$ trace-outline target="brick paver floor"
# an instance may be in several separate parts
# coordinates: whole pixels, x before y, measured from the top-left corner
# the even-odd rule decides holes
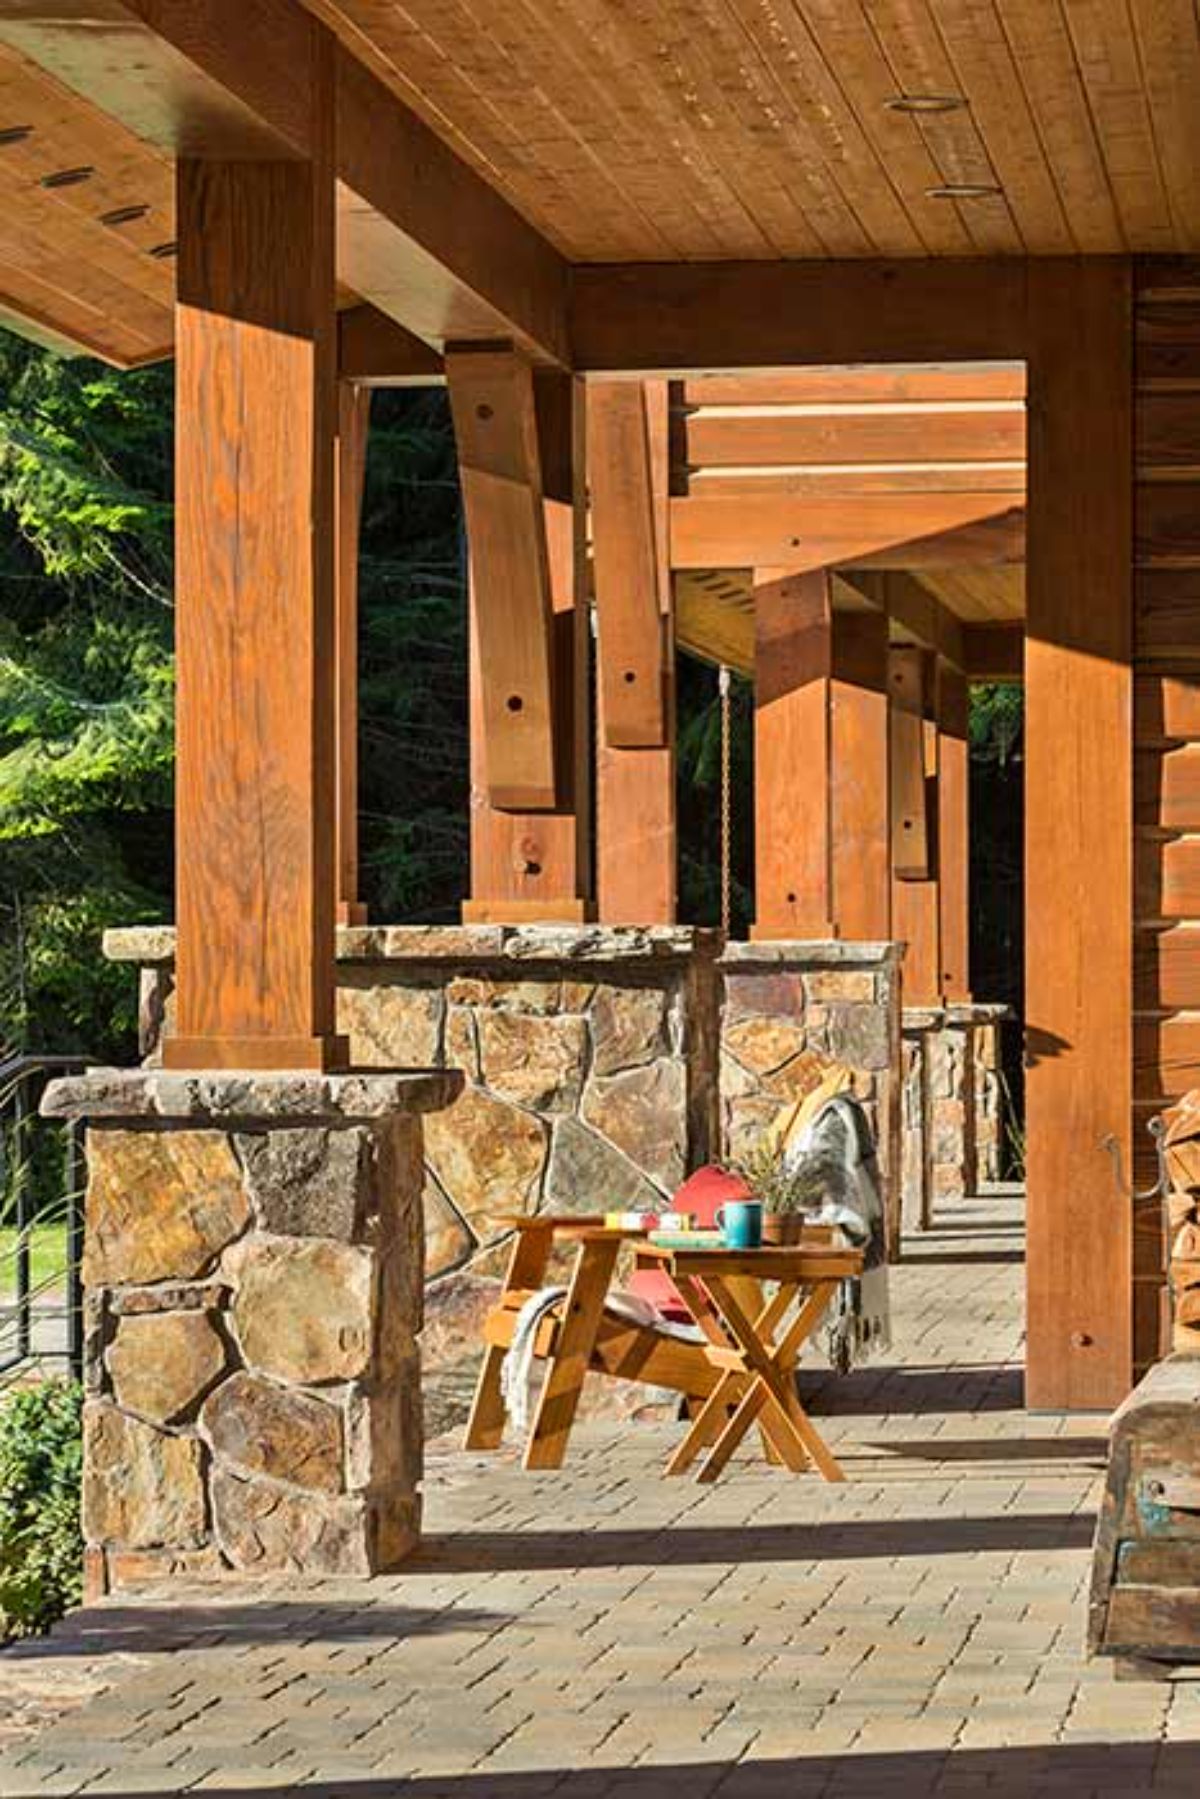
[[[0,1795],[299,1792],[306,1799],[541,1799],[627,1799],[928,1794],[1200,1794],[1200,1682],[1114,1684],[1110,1668],[1081,1660],[1082,1602],[1103,1442],[1101,1419],[1026,1416],[1020,1411],[1021,1223],[1015,1198],[984,1198],[948,1213],[895,1276],[896,1348],[892,1363],[839,1382],[813,1368],[805,1384],[847,1466],[849,1484],[832,1488],[742,1459],[712,1490],[659,1478],[672,1427],[586,1426],[562,1475],[526,1477],[510,1459],[470,1458],[439,1447],[430,1460],[427,1549],[402,1574],[368,1583],[303,1581],[104,1605],[76,1615],[51,1641],[0,1659],[0,1706],[8,1701],[10,1742],[0,1753]],[[32,1722],[74,1705],[31,1736]]]

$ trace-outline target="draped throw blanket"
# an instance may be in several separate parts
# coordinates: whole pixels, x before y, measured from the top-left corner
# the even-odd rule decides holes
[[[873,1135],[860,1103],[844,1092],[827,1099],[807,1117],[799,1117],[783,1141],[786,1167],[812,1175],[824,1194],[820,1210],[807,1216],[812,1223],[839,1226],[853,1246],[864,1251],[863,1276],[843,1281],[827,1325],[826,1340],[830,1363],[843,1373],[861,1359],[885,1351],[891,1343],[883,1200]]]

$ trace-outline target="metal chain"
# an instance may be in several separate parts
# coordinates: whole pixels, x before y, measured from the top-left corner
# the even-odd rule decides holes
[[[721,740],[720,795],[721,816],[720,837],[721,929],[728,940],[731,921],[732,792],[731,771],[731,670],[723,663],[719,669],[720,721]]]

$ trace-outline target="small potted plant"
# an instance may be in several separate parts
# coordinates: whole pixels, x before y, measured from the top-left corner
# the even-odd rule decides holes
[[[747,1182],[753,1194],[763,1205],[763,1243],[775,1246],[791,1245],[799,1242],[809,1212],[819,1209],[824,1184],[819,1171],[803,1164],[788,1166],[784,1144],[765,1139],[761,1141],[734,1163],[734,1170]]]

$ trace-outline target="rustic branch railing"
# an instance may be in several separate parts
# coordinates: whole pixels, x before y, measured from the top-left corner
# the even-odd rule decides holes
[[[44,1083],[54,1075],[81,1072],[89,1063],[78,1057],[21,1055],[0,1063],[0,1383],[20,1377],[47,1362],[65,1362],[78,1379],[82,1366],[83,1142],[79,1124],[56,1125],[39,1120],[37,1104]]]

